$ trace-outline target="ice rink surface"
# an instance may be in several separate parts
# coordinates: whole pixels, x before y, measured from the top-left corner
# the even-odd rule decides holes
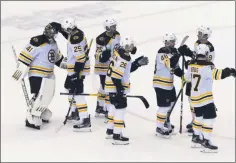
[[[212,36],[209,40],[214,44],[216,54],[215,61],[216,68],[235,67],[235,2],[153,2],[91,2],[6,2],[1,2],[1,122],[1,161],[62,161],[66,162],[75,161],[151,161],[155,162],[164,161],[209,161],[213,162],[224,161],[235,161],[235,79],[231,77],[224,80],[214,82],[214,95],[215,103],[218,109],[218,115],[213,132],[212,142],[219,146],[219,152],[215,154],[204,154],[195,149],[190,148],[191,137],[185,133],[174,135],[169,141],[155,136],[156,102],[155,93],[152,86],[152,81],[156,52],[163,45],[162,38],[165,32],[175,32],[178,39],[177,47],[185,35],[191,36],[186,43],[193,49],[194,43],[197,39],[196,30],[199,25],[207,25],[211,27],[213,32]],[[39,131],[24,127],[26,105],[20,83],[15,82],[11,77],[16,65],[10,45],[14,45],[18,54],[31,37],[41,34],[45,25],[51,21],[60,21],[63,17],[73,16],[77,21],[78,27],[84,31],[88,39],[94,38],[104,31],[102,23],[106,18],[113,17],[117,19],[118,29],[122,36],[127,35],[133,36],[137,43],[138,50],[134,58],[144,55],[149,57],[150,62],[148,66],[142,67],[131,75],[131,94],[145,96],[150,104],[150,108],[146,110],[141,102],[135,99],[129,99],[125,120],[126,126],[124,134],[130,138],[130,145],[124,146],[113,146],[110,140],[105,140],[106,123],[105,125],[102,118],[94,118],[96,103],[96,97],[86,97],[92,118],[92,133],[76,133],[72,131],[72,125],[68,123],[59,133],[55,133],[55,129],[62,124],[68,109],[67,96],[60,96],[59,93],[64,91],[63,87],[67,71],[55,68],[56,80],[56,92],[53,100],[50,105],[53,115],[51,123],[45,126]],[[99,86],[97,76],[89,75],[85,82],[85,93],[96,93]],[[183,122],[183,128],[190,122],[191,116],[187,97],[184,95]],[[180,99],[176,105],[171,118],[172,123],[176,126],[178,132],[180,117]],[[57,39],[61,51],[66,55],[66,40],[59,35]],[[95,42],[90,52],[92,63],[94,63]],[[176,77],[175,82],[177,93],[180,88],[180,79]]]

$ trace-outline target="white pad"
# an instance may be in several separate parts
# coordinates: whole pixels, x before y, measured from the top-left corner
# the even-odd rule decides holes
[[[55,89],[55,80],[53,79],[43,78],[42,81],[41,85],[40,90],[36,99],[34,103],[34,105],[31,111],[31,114],[35,116],[41,116],[41,115],[48,107],[54,95]]]
[[[48,109],[47,109],[42,113],[41,118],[44,120],[50,120],[52,116],[52,112]]]
[[[18,62],[17,67],[17,69],[12,76],[15,80],[20,81],[23,79],[28,72],[29,71],[29,67],[24,64],[20,62]]]

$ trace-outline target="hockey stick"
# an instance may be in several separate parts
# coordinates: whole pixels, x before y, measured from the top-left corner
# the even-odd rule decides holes
[[[182,127],[183,113],[183,89],[185,84],[184,80],[184,76],[182,76],[181,81],[181,91],[182,89],[181,96],[181,102],[180,117],[180,126],[179,133],[182,134]],[[185,64],[185,58],[183,54],[182,57],[182,70],[184,75],[184,64],[185,66],[184,62]],[[180,46],[184,45],[184,44],[189,37],[188,35],[186,36],[185,36],[183,40],[180,45]]]
[[[146,109],[149,108],[150,105],[149,104],[145,97],[141,96],[132,95],[128,95],[125,97],[136,98],[140,99],[143,103],[145,105]],[[98,96],[98,94],[92,94],[80,93],[82,94],[78,94],[76,95],[83,96]],[[73,95],[70,93],[60,93],[60,95]]]
[[[71,101],[70,100],[70,104],[65,120],[64,119],[63,124],[59,126],[60,127],[56,129],[56,133],[61,130],[62,127],[66,125],[70,111],[71,111],[71,108],[74,101],[74,97],[76,93],[76,89],[77,90],[75,87],[74,93],[71,95],[73,95]],[[89,44],[89,48],[88,49],[87,54],[89,54],[91,46],[92,46],[93,40],[94,39],[91,39]]]
[[[27,105],[30,110],[32,108],[32,104],[31,106],[30,102],[27,90],[24,79],[22,79],[21,84],[24,95],[26,102]],[[12,48],[14,56],[16,63],[18,62],[17,55],[14,47],[12,44]]]

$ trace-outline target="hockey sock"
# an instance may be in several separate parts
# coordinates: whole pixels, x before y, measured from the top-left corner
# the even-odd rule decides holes
[[[107,129],[112,129],[113,131],[114,127],[114,119],[115,109],[114,105],[110,104],[107,104],[106,108],[107,107],[109,111],[108,112],[108,118]]]
[[[79,116],[81,120],[88,117],[88,109],[87,104],[85,100],[85,97],[83,96],[75,96],[76,106],[76,108],[79,114]]]
[[[102,87],[101,85],[98,92],[97,101],[99,106],[104,107],[105,100],[105,96],[106,96],[105,92],[102,88]]]
[[[71,107],[71,112],[75,112],[76,106],[76,102],[74,100]],[[69,95],[68,99],[69,103],[70,103],[72,99],[72,95]]]
[[[215,121],[215,118],[211,119],[203,119],[202,132],[205,139],[210,140],[213,129],[213,125]]]
[[[195,108],[191,107],[190,108],[192,115],[192,120],[193,122],[195,118],[195,114],[194,109]]]
[[[195,117],[195,118],[192,125],[193,126],[194,134],[196,135],[200,135],[201,133],[203,119],[202,115],[201,117]]]
[[[127,108],[122,108],[124,109],[115,109],[114,122],[114,134],[122,134],[122,130],[124,127],[124,119],[125,109]]]
[[[164,127],[164,123],[166,120],[167,114],[169,107],[159,107],[157,111],[157,116],[156,114],[157,118],[157,123],[156,121],[157,127],[162,128]]]

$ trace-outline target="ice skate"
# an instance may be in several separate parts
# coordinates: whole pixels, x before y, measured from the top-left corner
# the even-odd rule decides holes
[[[109,139],[113,139],[113,130],[111,129],[107,129],[106,133],[106,137],[104,138]]]
[[[202,147],[201,152],[206,153],[217,153],[218,151],[218,147],[212,144],[212,142],[210,140],[204,139],[202,143]]]
[[[86,131],[84,132],[88,131],[86,132],[91,132],[91,125],[90,114],[88,118],[84,118],[81,122],[79,119],[79,122],[73,126],[73,131],[77,132],[81,132]]]
[[[41,126],[37,126],[33,124],[30,124],[28,120],[26,118],[25,122],[25,126],[31,128],[39,130],[41,129]]]
[[[111,144],[116,145],[128,145],[129,143],[129,138],[125,137],[124,137],[120,134],[113,134],[113,143]]]
[[[156,136],[158,136],[164,138],[170,138],[170,136],[169,131],[158,127],[156,129]]]
[[[201,148],[201,146],[202,140],[201,140],[199,135],[195,135],[193,132],[192,138],[191,147],[194,148]]]

